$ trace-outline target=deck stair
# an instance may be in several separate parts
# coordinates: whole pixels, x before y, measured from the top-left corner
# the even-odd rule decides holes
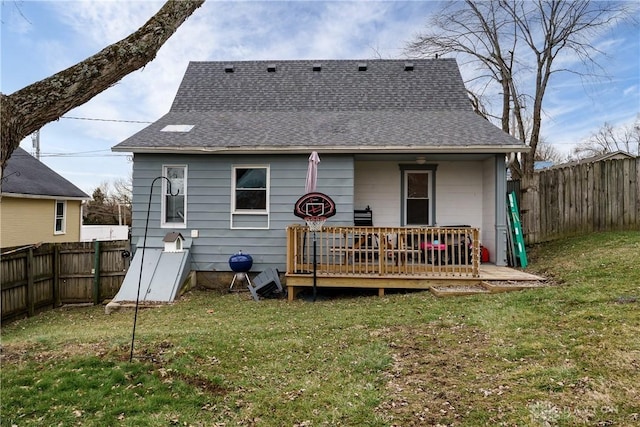
[[[431,292],[437,297],[458,296],[472,295],[481,294],[487,294],[492,292],[481,285],[483,284],[466,284],[464,285],[443,285],[433,286],[429,288]]]
[[[482,286],[488,290],[493,293],[505,292],[521,290],[528,289],[533,289],[543,287],[548,285],[544,281],[528,280],[521,280],[517,281],[513,280],[514,281],[483,281]]]
[[[430,291],[435,295],[439,297],[483,294],[507,292],[528,289],[533,289],[546,286],[545,282],[539,281],[483,281],[477,284],[464,284],[440,285],[430,287]]]

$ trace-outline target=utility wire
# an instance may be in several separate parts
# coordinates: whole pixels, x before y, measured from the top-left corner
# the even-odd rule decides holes
[[[78,158],[82,157],[91,158],[96,157],[96,155],[83,154],[69,153],[56,153],[42,154],[41,152],[41,157],[78,157]],[[132,155],[126,154],[100,154],[99,157],[129,157]]]
[[[116,119],[105,119],[95,118],[79,117],[67,116],[63,116],[60,118],[67,119],[81,120],[94,121],[112,122],[129,123],[150,124],[154,122],[146,121],[124,120]]]

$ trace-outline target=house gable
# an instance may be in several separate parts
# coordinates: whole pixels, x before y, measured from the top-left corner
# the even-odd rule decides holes
[[[294,112],[303,111],[419,111],[472,110],[455,60],[451,59],[437,60],[418,60],[410,70],[406,66],[406,61],[392,60],[369,60],[365,71],[360,71],[359,62],[350,60],[312,61],[276,61],[276,71],[269,72],[269,61],[243,61],[234,64],[233,72],[225,72],[225,63],[215,62],[191,62],[186,72],[171,108],[171,112],[210,111],[243,111],[247,112],[268,111]]]
[[[320,149],[323,153],[440,152],[503,153],[526,150],[526,146],[473,112],[455,59],[422,60],[403,60],[262,61],[218,62],[191,62],[188,67],[169,113],[153,124],[114,147],[114,151],[161,153],[173,152],[231,154],[252,152],[273,153],[303,153]],[[168,131],[182,128],[187,131]]]

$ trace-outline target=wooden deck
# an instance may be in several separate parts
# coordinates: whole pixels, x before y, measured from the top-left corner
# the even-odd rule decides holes
[[[368,227],[325,227],[321,232],[313,233],[303,226],[293,226],[287,229],[287,263],[286,282],[289,300],[294,300],[299,289],[313,287],[315,279],[316,287],[378,289],[378,294],[382,296],[386,289],[429,289],[435,294],[452,295],[456,289],[462,293],[497,292],[539,285],[543,278],[516,269],[480,263],[479,229],[468,227],[392,228]],[[519,286],[506,282],[519,282]]]

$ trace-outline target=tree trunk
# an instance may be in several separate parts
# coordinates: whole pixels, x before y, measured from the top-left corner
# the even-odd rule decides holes
[[[11,154],[23,139],[46,124],[59,118],[70,110],[83,104],[114,84],[128,74],[144,66],[154,59],[159,49],[188,17],[203,4],[205,0],[168,0],[158,12],[138,30],[126,38],[107,47],[98,53],[67,69],[8,95],[0,94],[1,137],[0,167],[2,171]]]

